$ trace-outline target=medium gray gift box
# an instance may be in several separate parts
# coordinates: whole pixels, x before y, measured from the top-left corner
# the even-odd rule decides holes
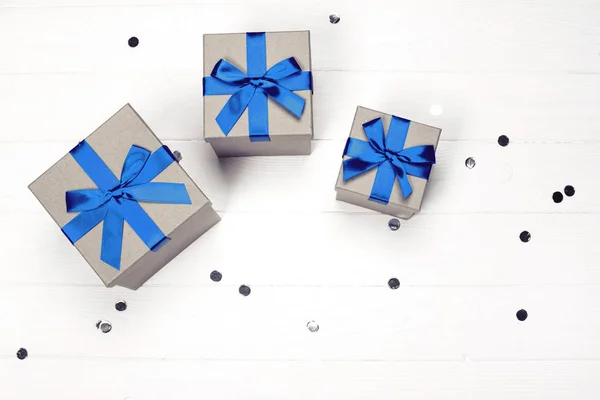
[[[305,103],[302,115],[298,119],[268,95],[268,129],[269,141],[250,141],[248,110],[246,108],[227,136],[216,121],[217,117],[230,98],[230,94],[211,95],[207,93],[205,81],[204,90],[204,118],[204,138],[213,148],[219,157],[240,156],[304,155],[311,154],[311,141],[313,137],[312,90],[293,90],[293,93],[304,99]],[[220,60],[225,60],[244,73],[248,74],[247,63],[247,33],[236,33],[232,34],[204,34],[204,75],[207,80]],[[265,34],[266,46],[266,70],[281,61],[293,57],[302,71],[311,71],[310,31],[291,31],[289,32],[269,32]]]
[[[397,178],[395,182],[388,203],[384,204],[369,199],[377,171],[376,167],[345,181],[343,177],[343,164],[340,170],[335,188],[337,200],[342,201],[405,219],[409,218],[420,211],[428,180],[408,174],[408,179],[413,191],[408,197],[404,198]],[[410,121],[404,147],[405,149],[416,146],[430,145],[436,150],[441,133],[441,129],[412,121]],[[393,116],[388,114],[358,106],[356,112],[349,137],[364,141],[368,140],[363,128],[363,124],[381,117],[386,136]],[[344,160],[350,157],[344,156]]]
[[[137,202],[168,239],[158,250],[151,251],[125,220],[123,228],[122,247],[119,270],[100,259],[102,241],[103,221],[99,223],[73,244],[101,279],[107,287],[120,286],[135,290],[139,287],[188,246],[218,222],[220,218],[213,209],[211,203],[178,163],[174,160],[151,182],[167,182],[184,184],[192,204],[153,203],[141,201]],[[125,159],[133,145],[141,147],[153,153],[163,146],[160,141],[131,106],[127,104],[84,140],[89,145],[118,179]],[[33,182],[29,185],[30,189],[61,229],[79,214],[76,212],[66,212],[66,192],[85,189],[97,189],[96,185],[69,152]],[[175,158],[167,148],[166,153]]]

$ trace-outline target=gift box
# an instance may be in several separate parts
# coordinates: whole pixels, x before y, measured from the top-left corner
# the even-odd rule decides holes
[[[138,288],[172,259],[220,220],[207,198],[182,168],[169,148],[163,145],[130,105],[126,105],[33,182],[29,188],[107,287],[120,286],[134,290]]]
[[[335,188],[338,200],[406,219],[420,211],[426,187],[435,158],[435,152],[441,133],[441,129],[358,106],[350,133],[344,149],[342,165]]]
[[[204,75],[203,84],[204,106],[204,138],[213,148],[218,157],[241,156],[296,155],[310,155],[313,133],[312,110],[312,82],[310,48],[310,35],[308,31],[265,32],[233,34],[204,34]]]

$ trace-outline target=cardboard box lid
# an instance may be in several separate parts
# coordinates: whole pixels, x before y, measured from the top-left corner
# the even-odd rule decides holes
[[[294,57],[303,71],[311,71],[310,36],[310,31],[291,31],[287,32],[266,32],[266,45],[267,69],[279,62],[290,57]],[[217,62],[221,59],[225,59],[242,71],[247,72],[246,51],[246,33],[229,33],[225,34],[204,34],[204,76],[209,76]],[[313,132],[312,121],[312,94],[311,90],[293,91],[306,101],[303,114],[298,120],[276,102],[269,98],[268,103],[269,135],[273,136],[308,135],[312,136]],[[216,122],[215,118],[229,99],[231,95],[210,95],[204,97],[204,137],[207,141],[226,138],[249,137],[248,128],[248,110],[246,110],[226,137]]]
[[[428,180],[409,175],[408,179],[413,189],[413,193],[408,198],[404,199],[402,193],[398,180],[395,180],[393,189],[390,197],[389,204],[404,207],[416,212],[420,210]],[[405,144],[405,148],[422,145],[433,145],[436,150],[438,144],[442,129],[411,121],[408,132]],[[377,167],[346,181],[343,180],[343,166],[340,171],[336,185],[336,190],[346,190],[363,195],[368,198],[370,195],[377,170]],[[363,129],[363,124],[377,118],[381,118],[383,123],[386,135],[393,115],[380,112],[359,106],[357,109],[351,130],[350,137],[366,141],[368,141]]]
[[[124,160],[131,146],[137,145],[153,152],[163,145],[131,106],[127,104],[85,139],[117,177],[120,177]],[[79,213],[66,213],[65,194],[67,190],[95,189],[96,186],[71,155],[67,154],[29,185],[30,189],[59,226],[63,226]],[[167,237],[181,224],[210,202],[207,198],[177,162],[174,162],[152,181],[157,182],[171,182],[184,183],[192,201],[192,205],[139,202],[141,206]],[[77,249],[107,286],[150,250],[125,221],[124,228],[120,271],[100,260],[100,253],[103,222],[100,223],[74,244]]]

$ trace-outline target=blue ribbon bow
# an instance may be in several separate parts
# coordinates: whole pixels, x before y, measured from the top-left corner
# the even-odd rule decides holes
[[[83,141],[70,151],[71,155],[99,189],[85,189],[66,192],[66,212],[81,212],[61,229],[73,244],[104,220],[100,259],[119,271],[122,246],[124,220],[152,251],[156,251],[169,240],[138,203],[137,201],[178,204],[192,204],[184,183],[150,182],[176,159],[165,145],[153,153],[141,147],[132,145],[123,164],[120,181],[112,172],[88,143]]]
[[[343,180],[345,181],[372,169],[377,167],[377,171],[369,199],[385,204],[389,202],[394,183],[397,176],[404,199],[412,193],[412,188],[408,179],[408,175],[414,176],[425,179],[429,178],[432,166],[436,162],[434,145],[426,145],[404,148],[410,122],[411,121],[393,116],[387,135],[385,135],[383,124],[380,118],[374,119],[362,125],[369,142],[353,138],[348,138],[344,151],[344,156],[352,157],[343,161]]]
[[[312,90],[312,75],[310,71],[302,71],[296,60],[292,57],[282,60],[267,70],[266,65],[266,42],[265,33],[246,33],[247,73],[243,72],[224,59],[218,61],[209,77],[203,77],[203,95],[224,95],[231,94],[231,96],[216,118],[217,123],[226,137],[248,107],[249,129],[250,141],[269,141],[268,104],[269,96],[298,119],[304,112],[305,100],[292,91]]]

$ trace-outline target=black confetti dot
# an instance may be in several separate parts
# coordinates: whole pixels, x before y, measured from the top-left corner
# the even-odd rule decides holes
[[[96,324],[96,328],[100,330],[101,332],[105,333],[109,333],[112,329],[112,325],[109,321],[103,320],[99,320]]]
[[[329,20],[331,24],[335,24],[339,23],[341,19],[339,15],[335,14],[331,14],[330,16],[329,14]]]
[[[388,286],[392,289],[398,289],[400,286],[400,281],[396,278],[391,278],[388,282]]]
[[[527,231],[522,231],[524,232],[521,232],[519,237],[521,241],[525,243],[525,242],[529,242],[531,238],[531,234]]]
[[[124,301],[120,301],[115,304],[115,308],[116,310],[122,312],[120,311],[125,311],[127,308],[127,303]]]
[[[133,48],[137,47],[139,44],[139,39],[136,37],[130,37],[128,41],[128,45]]]
[[[498,137],[498,144],[503,147],[506,147],[509,143],[509,139],[506,135],[502,135]]]
[[[210,275],[210,279],[215,282],[220,282],[222,278],[222,274],[218,271],[214,270],[216,271],[212,271]]]
[[[400,221],[396,218],[393,218],[388,221],[388,227],[393,231],[395,231],[399,229],[401,225]]]
[[[527,311],[523,309],[520,309],[516,314],[518,320],[520,321],[524,321],[527,319],[528,315]]]
[[[559,203],[563,201],[563,197],[562,193],[557,191],[553,193],[552,198],[555,203]]]
[[[239,288],[239,293],[243,295],[244,296],[248,296],[251,292],[251,288],[245,285],[241,285]]]
[[[28,351],[24,348],[20,348],[17,352],[16,354],[18,359],[21,360],[23,360],[28,357]]]
[[[567,185],[564,189],[565,195],[569,197],[573,196],[575,194],[575,190],[573,186],[569,185]]]
[[[465,166],[470,169],[473,169],[475,167],[476,163],[475,159],[472,157],[470,157],[465,160]]]

